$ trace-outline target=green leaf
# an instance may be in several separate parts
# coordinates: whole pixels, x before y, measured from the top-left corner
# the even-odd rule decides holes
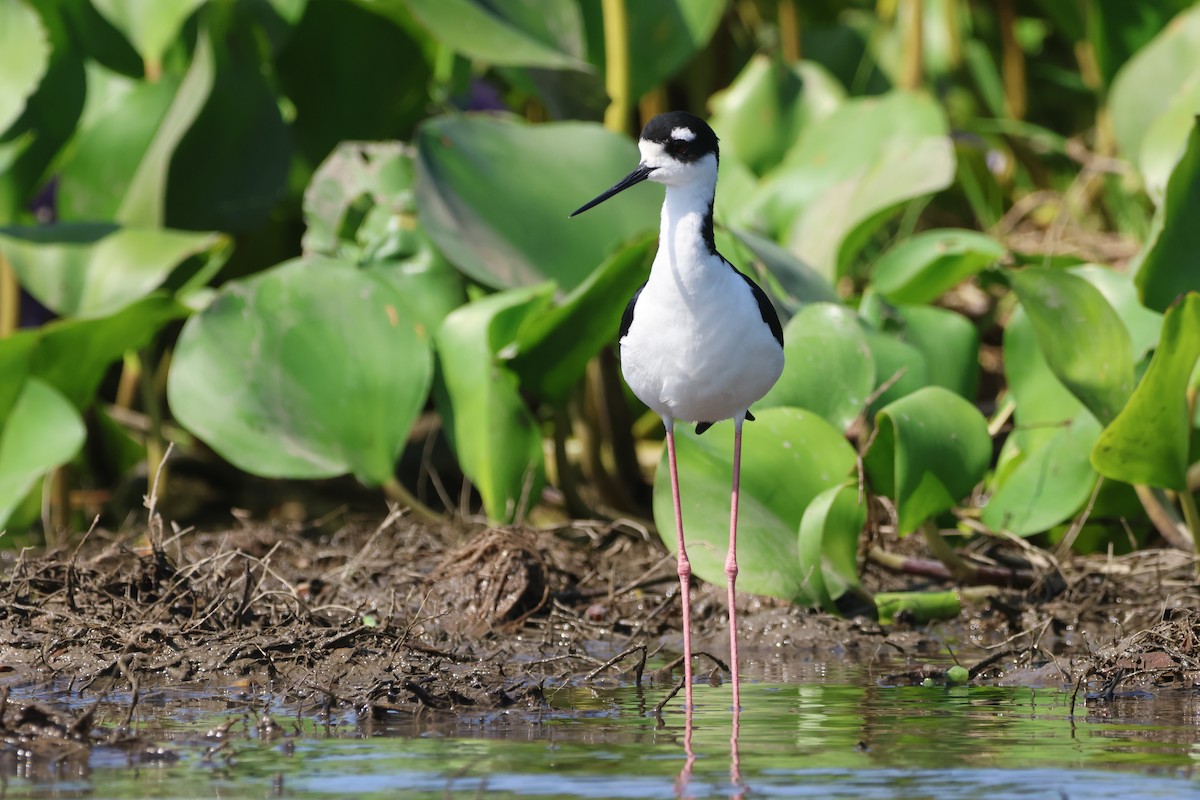
[[[828,275],[842,275],[869,235],[900,210],[905,201],[942,190],[951,185],[955,174],[954,148],[948,137],[928,137],[914,143],[904,143],[886,149],[880,160],[858,174],[830,188],[819,203],[809,207],[789,228],[786,241],[790,249]]]
[[[179,84],[166,76],[156,83],[140,84],[120,96],[81,131],[72,152],[63,165],[59,196],[59,209],[62,220],[115,220],[129,226],[163,227],[166,223],[167,178],[176,149],[203,109],[214,84],[215,60],[211,41],[203,29],[199,35],[191,66]]]
[[[414,420],[426,401],[432,377],[432,356],[428,339],[419,334],[400,299],[387,283],[348,264],[318,257],[293,260],[250,278],[225,284],[208,307],[188,320],[179,338],[168,382],[168,401],[177,420],[234,465],[253,474],[271,477],[316,478],[352,473],[366,484],[377,485],[389,480]]]
[[[248,32],[257,28],[253,3],[234,3],[225,14],[213,15],[216,24],[201,28],[195,59],[167,120],[178,123],[182,134],[170,141],[159,131],[169,179],[165,183],[157,176],[149,181],[148,193],[164,203],[163,224],[177,228],[239,232],[261,228],[280,201],[286,197],[288,176],[292,161],[291,131],[282,116],[280,99],[264,66],[260,42]],[[184,110],[180,100],[188,91],[205,95],[197,111]],[[203,88],[200,72],[210,56],[214,62],[208,88]]]
[[[217,233],[195,233],[149,228],[123,228],[103,223],[66,223],[56,225],[25,228],[0,228],[0,254],[8,259],[23,287],[41,303],[60,315],[91,318],[109,316],[153,292],[184,260],[197,255],[213,256],[226,240]]]
[[[85,438],[85,430],[82,419],[74,407],[54,388],[34,377],[23,382],[19,393],[8,414],[0,420],[0,530],[38,480],[52,469],[74,458],[82,446]]]
[[[36,332],[22,329],[0,340],[0,375],[4,375],[4,380],[0,382],[0,420],[7,419],[23,388],[25,377],[29,374],[31,357],[38,341]]]
[[[1101,474],[1127,483],[1188,491],[1187,471],[1190,463],[1188,448],[1192,428],[1187,397],[1188,382],[1200,357],[1200,294],[1193,292],[1167,311],[1158,347],[1143,378],[1124,409],[1101,434],[1092,453],[1092,463]]]
[[[1134,362],[1138,362],[1157,344],[1164,316],[1141,305],[1132,275],[1127,272],[1119,272],[1111,268],[1091,264],[1071,267],[1068,271],[1085,279],[1097,288],[1116,312],[1129,332]]]
[[[197,120],[214,87],[215,79],[215,59],[212,40],[203,26],[198,36],[192,62],[180,85],[162,122],[137,166],[117,213],[116,220],[125,224],[138,224],[150,226],[164,226],[166,221],[167,181],[173,157],[188,131]]]
[[[1135,275],[1135,281],[1145,305],[1161,312],[1180,295],[1186,292],[1200,290],[1200,231],[1194,223],[1200,211],[1200,123],[1194,123],[1188,136],[1186,150],[1171,175],[1157,222],[1157,234],[1149,245]]]
[[[492,287],[530,286],[552,279],[566,292],[578,287],[602,261],[633,236],[657,228],[662,194],[654,188],[637,187],[573,220],[569,213],[616,182],[638,163],[638,151],[628,140],[591,123],[553,123],[533,126],[508,118],[469,115],[436,117],[419,126],[416,201],[421,225],[447,257],[473,279]]]
[[[1132,390],[1134,380],[1131,339],[1123,322],[1101,292],[1085,279],[1064,271],[1038,268],[1028,268],[1010,275],[1011,285],[1033,324],[1039,346],[1055,375],[1103,424],[1111,421],[1124,405]]]
[[[37,348],[31,360],[32,373],[53,386],[82,411],[91,405],[98,387],[112,364],[127,352],[144,346],[169,322],[186,316],[187,310],[172,297],[160,292],[146,297],[109,316],[97,318],[56,320],[36,330]]]
[[[1085,410],[1083,405],[1054,374],[1040,348],[1033,324],[1024,310],[1017,306],[1010,318],[1003,335],[1003,356],[1009,393],[1016,402],[1015,416],[1016,424],[1007,441],[1017,443],[1021,451],[1028,454],[1036,451],[1057,433],[1057,429],[1066,424]]]
[[[769,239],[745,230],[735,228],[730,231],[738,242],[745,246],[766,268],[769,275],[774,278],[785,293],[784,302],[793,313],[806,304],[819,302],[840,303],[840,297],[827,279],[795,256]]]
[[[875,375],[873,386],[876,391],[887,382],[892,382],[872,403],[871,410],[876,412],[884,406],[921,388],[929,385],[929,368],[923,353],[917,348],[893,335],[868,328],[866,332],[866,339],[875,363]]]
[[[972,403],[941,387],[926,387],[887,405],[876,416],[876,436],[864,459],[864,464],[875,490],[894,500],[898,517],[897,530],[901,537],[912,532],[928,519],[951,508],[971,492],[984,477],[991,461],[992,445],[986,421]]]
[[[553,308],[531,317],[518,333],[509,365],[519,375],[522,387],[554,402],[562,402],[582,378],[589,362],[604,345],[616,341],[622,313],[639,286],[646,280],[654,252],[655,236],[636,240],[609,259],[559,304]]]
[[[804,592],[818,601],[825,610],[831,613],[839,613],[835,601],[851,589],[860,586],[857,559],[859,537],[866,522],[866,507],[859,500],[859,490],[856,482],[847,482],[827,489],[817,495],[805,510],[799,529],[798,552],[802,572],[806,577],[803,588]]]
[[[744,426],[738,544],[739,590],[778,597],[809,606],[821,601],[805,589],[806,571],[801,566],[798,553],[798,532],[806,509],[815,498],[830,487],[840,486],[855,467],[855,452],[839,431],[814,414],[790,407],[761,410],[756,420]],[[676,426],[676,443],[686,544],[694,573],[712,584],[725,584],[724,561],[728,547],[733,425],[721,423],[698,438],[687,426]],[[656,525],[667,548],[675,550],[675,523],[665,450],[654,480],[654,511]]]
[[[299,25],[292,29],[275,62],[280,88],[296,109],[292,129],[297,150],[311,166],[320,162],[343,140],[411,139],[416,123],[430,113],[432,69],[424,51],[433,47],[430,42],[419,40],[416,31],[385,21],[379,15],[350,2],[321,2],[308,2]],[[406,14],[403,1],[389,3]],[[360,3],[374,8],[382,3]]]
[[[306,254],[320,254],[360,261],[372,238],[367,232],[366,219],[374,208],[383,207],[393,227],[415,228],[415,219],[401,216],[415,211],[412,195],[414,150],[401,142],[342,142],[318,167],[304,193],[303,212],[306,229],[302,242]]]
[[[1013,468],[992,495],[983,511],[982,521],[993,530],[1005,529],[1019,536],[1026,536],[1045,531],[1074,516],[1088,500],[1095,486],[1097,476],[1091,465],[1089,456],[1101,430],[1100,425],[1088,411],[1082,409],[1065,425],[1049,429],[1049,438]]]
[[[629,50],[629,96],[635,99],[658,87],[677,74],[711,39],[726,10],[726,0],[657,0],[653,2],[627,2],[628,32],[626,39]],[[586,28],[588,58],[603,78],[605,68],[606,51],[601,3],[584,1],[581,5]]]
[[[117,84],[126,82],[90,76],[88,91],[93,104],[88,107],[71,147],[62,161],[57,201],[60,221],[84,221],[115,220],[123,198],[128,194],[134,175],[164,120],[178,89],[178,80],[165,75],[159,82],[115,88]],[[105,103],[94,102],[95,95],[106,87],[114,90]],[[102,71],[92,68],[89,76],[103,75]]]
[[[529,66],[551,68],[588,69],[583,59],[583,28],[578,5],[570,0],[541,0],[535,5],[514,0],[407,0],[408,8],[439,42],[469,57],[494,65]]]
[[[875,363],[859,318],[853,311],[839,304],[815,303],[805,307],[789,321],[784,331],[785,367],[780,379],[755,407],[762,409],[777,406],[794,406],[815,412],[842,432],[847,430],[864,408],[875,382]]]
[[[845,100],[845,90],[825,69],[815,62],[800,62],[789,66],[780,58],[760,54],[753,57],[728,88],[714,95],[709,102],[714,111],[709,123],[721,140],[722,159],[731,155],[761,175],[777,165],[805,126],[832,113]]]
[[[937,103],[925,95],[893,92],[885,96],[847,100],[836,111],[806,127],[781,164],[768,175],[749,212],[753,225],[784,241],[789,250],[829,279],[856,253],[866,234],[884,222],[904,201],[947,187],[954,177],[954,154],[945,117]]]
[[[1005,255],[1005,247],[991,237],[973,230],[939,229],[919,233],[891,248],[875,262],[872,272],[872,284],[874,289],[896,303],[918,304],[931,303],[957,284],[994,264]]]
[[[37,13],[22,0],[10,0],[0,4],[0,133],[5,132],[23,112],[28,98],[33,95],[48,68],[51,49],[46,32]]]
[[[465,301],[461,277],[435,247],[417,223],[413,189],[413,149],[398,142],[346,142],[339,145],[315,173],[304,195],[304,217],[308,227],[302,242],[306,252],[332,256],[360,263],[369,271],[390,283],[397,290],[413,318],[433,334],[448,313]]]
[[[960,313],[937,307],[914,305],[891,306],[879,301],[878,296],[870,292],[864,298],[859,312],[866,321],[905,344],[912,345],[924,358],[925,385],[942,386],[968,399],[975,398],[979,380],[979,334],[974,324]],[[879,374],[877,379],[884,380],[889,375]],[[920,367],[914,367],[914,371],[920,373]]]
[[[1120,152],[1140,168],[1148,183],[1161,185],[1161,176],[1165,176],[1181,151],[1191,125],[1191,117],[1200,112],[1200,28],[1200,7],[1194,7],[1178,16],[1148,44],[1133,54],[1113,79],[1109,96],[1109,115]],[[1126,3],[1114,0],[1134,13],[1148,5],[1143,3]],[[1169,128],[1162,128],[1159,121],[1165,118],[1174,118]],[[1150,142],[1150,131],[1159,126]]]
[[[175,39],[182,25],[205,0],[92,0],[93,5],[118,29],[128,38],[146,63],[159,63],[168,47]]]
[[[436,336],[442,383],[436,387],[435,397],[447,433],[464,474],[470,478],[481,495],[489,519],[509,522],[523,515],[539,496],[544,478],[542,436],[536,420],[521,396],[517,376],[503,364],[497,354],[511,344],[523,322],[549,305],[553,289],[551,284],[496,293],[470,303],[447,316]]]
[[[1190,0],[1161,0],[1131,3],[1126,0],[1093,0],[1089,4],[1087,19],[1087,31],[1102,78],[1105,82],[1111,82],[1121,66],[1142,48],[1165,26],[1172,16],[1190,5]]]

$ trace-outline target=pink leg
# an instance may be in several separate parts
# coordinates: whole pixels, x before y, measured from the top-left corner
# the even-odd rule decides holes
[[[740,688],[738,658],[735,594],[735,587],[738,570],[736,554],[736,541],[738,516],[743,415],[738,415],[735,419],[735,430],[732,481],[729,548],[725,565],[725,572],[727,577],[730,644],[730,665],[733,690],[733,706],[735,715],[740,709]]]
[[[677,535],[677,570],[680,582],[683,624],[685,707],[689,713],[693,707],[692,696],[692,669],[690,625],[690,584],[691,570],[685,547],[673,427],[673,419],[664,418],[671,484]]]

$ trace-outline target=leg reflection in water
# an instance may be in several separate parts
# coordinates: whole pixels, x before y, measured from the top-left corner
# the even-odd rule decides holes
[[[689,791],[696,755],[693,746],[694,716],[692,708],[689,706],[685,708],[685,725],[683,743],[686,760],[675,782],[675,794],[677,798],[687,798],[696,796]],[[739,737],[740,733],[740,709],[735,707],[733,712],[730,745],[730,800],[741,800],[747,796],[748,788],[742,781],[740,766]]]

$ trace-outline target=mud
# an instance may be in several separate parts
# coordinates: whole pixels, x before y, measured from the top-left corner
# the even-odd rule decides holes
[[[150,688],[270,696],[293,715],[352,713],[358,720],[543,708],[545,687],[593,681],[646,682],[664,699],[679,679],[680,620],[673,558],[644,531],[619,525],[575,524],[552,530],[500,530],[467,526],[430,527],[395,513],[379,523],[347,523],[331,533],[318,527],[249,525],[219,533],[166,532],[158,519],[148,530],[119,535],[97,530],[69,550],[0,552],[0,757],[67,759],[98,745],[123,748],[136,760],[171,759],[171,754],[129,730],[140,696]],[[1100,703],[1130,692],[1192,690],[1200,676],[1200,608],[1193,557],[1173,551],[1151,550],[1119,558],[1075,558],[1061,563],[1022,544],[1003,543],[977,555],[981,563],[1015,564],[1035,578],[1028,588],[1005,589],[946,623],[881,625],[866,616],[841,619],[764,598],[744,597],[739,604],[743,652],[754,659],[850,659],[871,665],[882,684],[940,680],[955,661],[968,669],[971,681],[1066,688],[1083,702]],[[700,584],[694,600],[695,634],[713,681],[723,680],[727,640],[723,589]],[[868,589],[933,586],[929,579],[889,573],[869,564],[863,578]],[[97,701],[121,697],[127,716],[98,725],[92,715]]]

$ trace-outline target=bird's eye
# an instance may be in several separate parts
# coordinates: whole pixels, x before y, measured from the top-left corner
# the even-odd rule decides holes
[[[682,155],[687,153],[689,148],[690,143],[684,140],[677,140],[672,140],[670,149],[673,154],[678,155]]]

